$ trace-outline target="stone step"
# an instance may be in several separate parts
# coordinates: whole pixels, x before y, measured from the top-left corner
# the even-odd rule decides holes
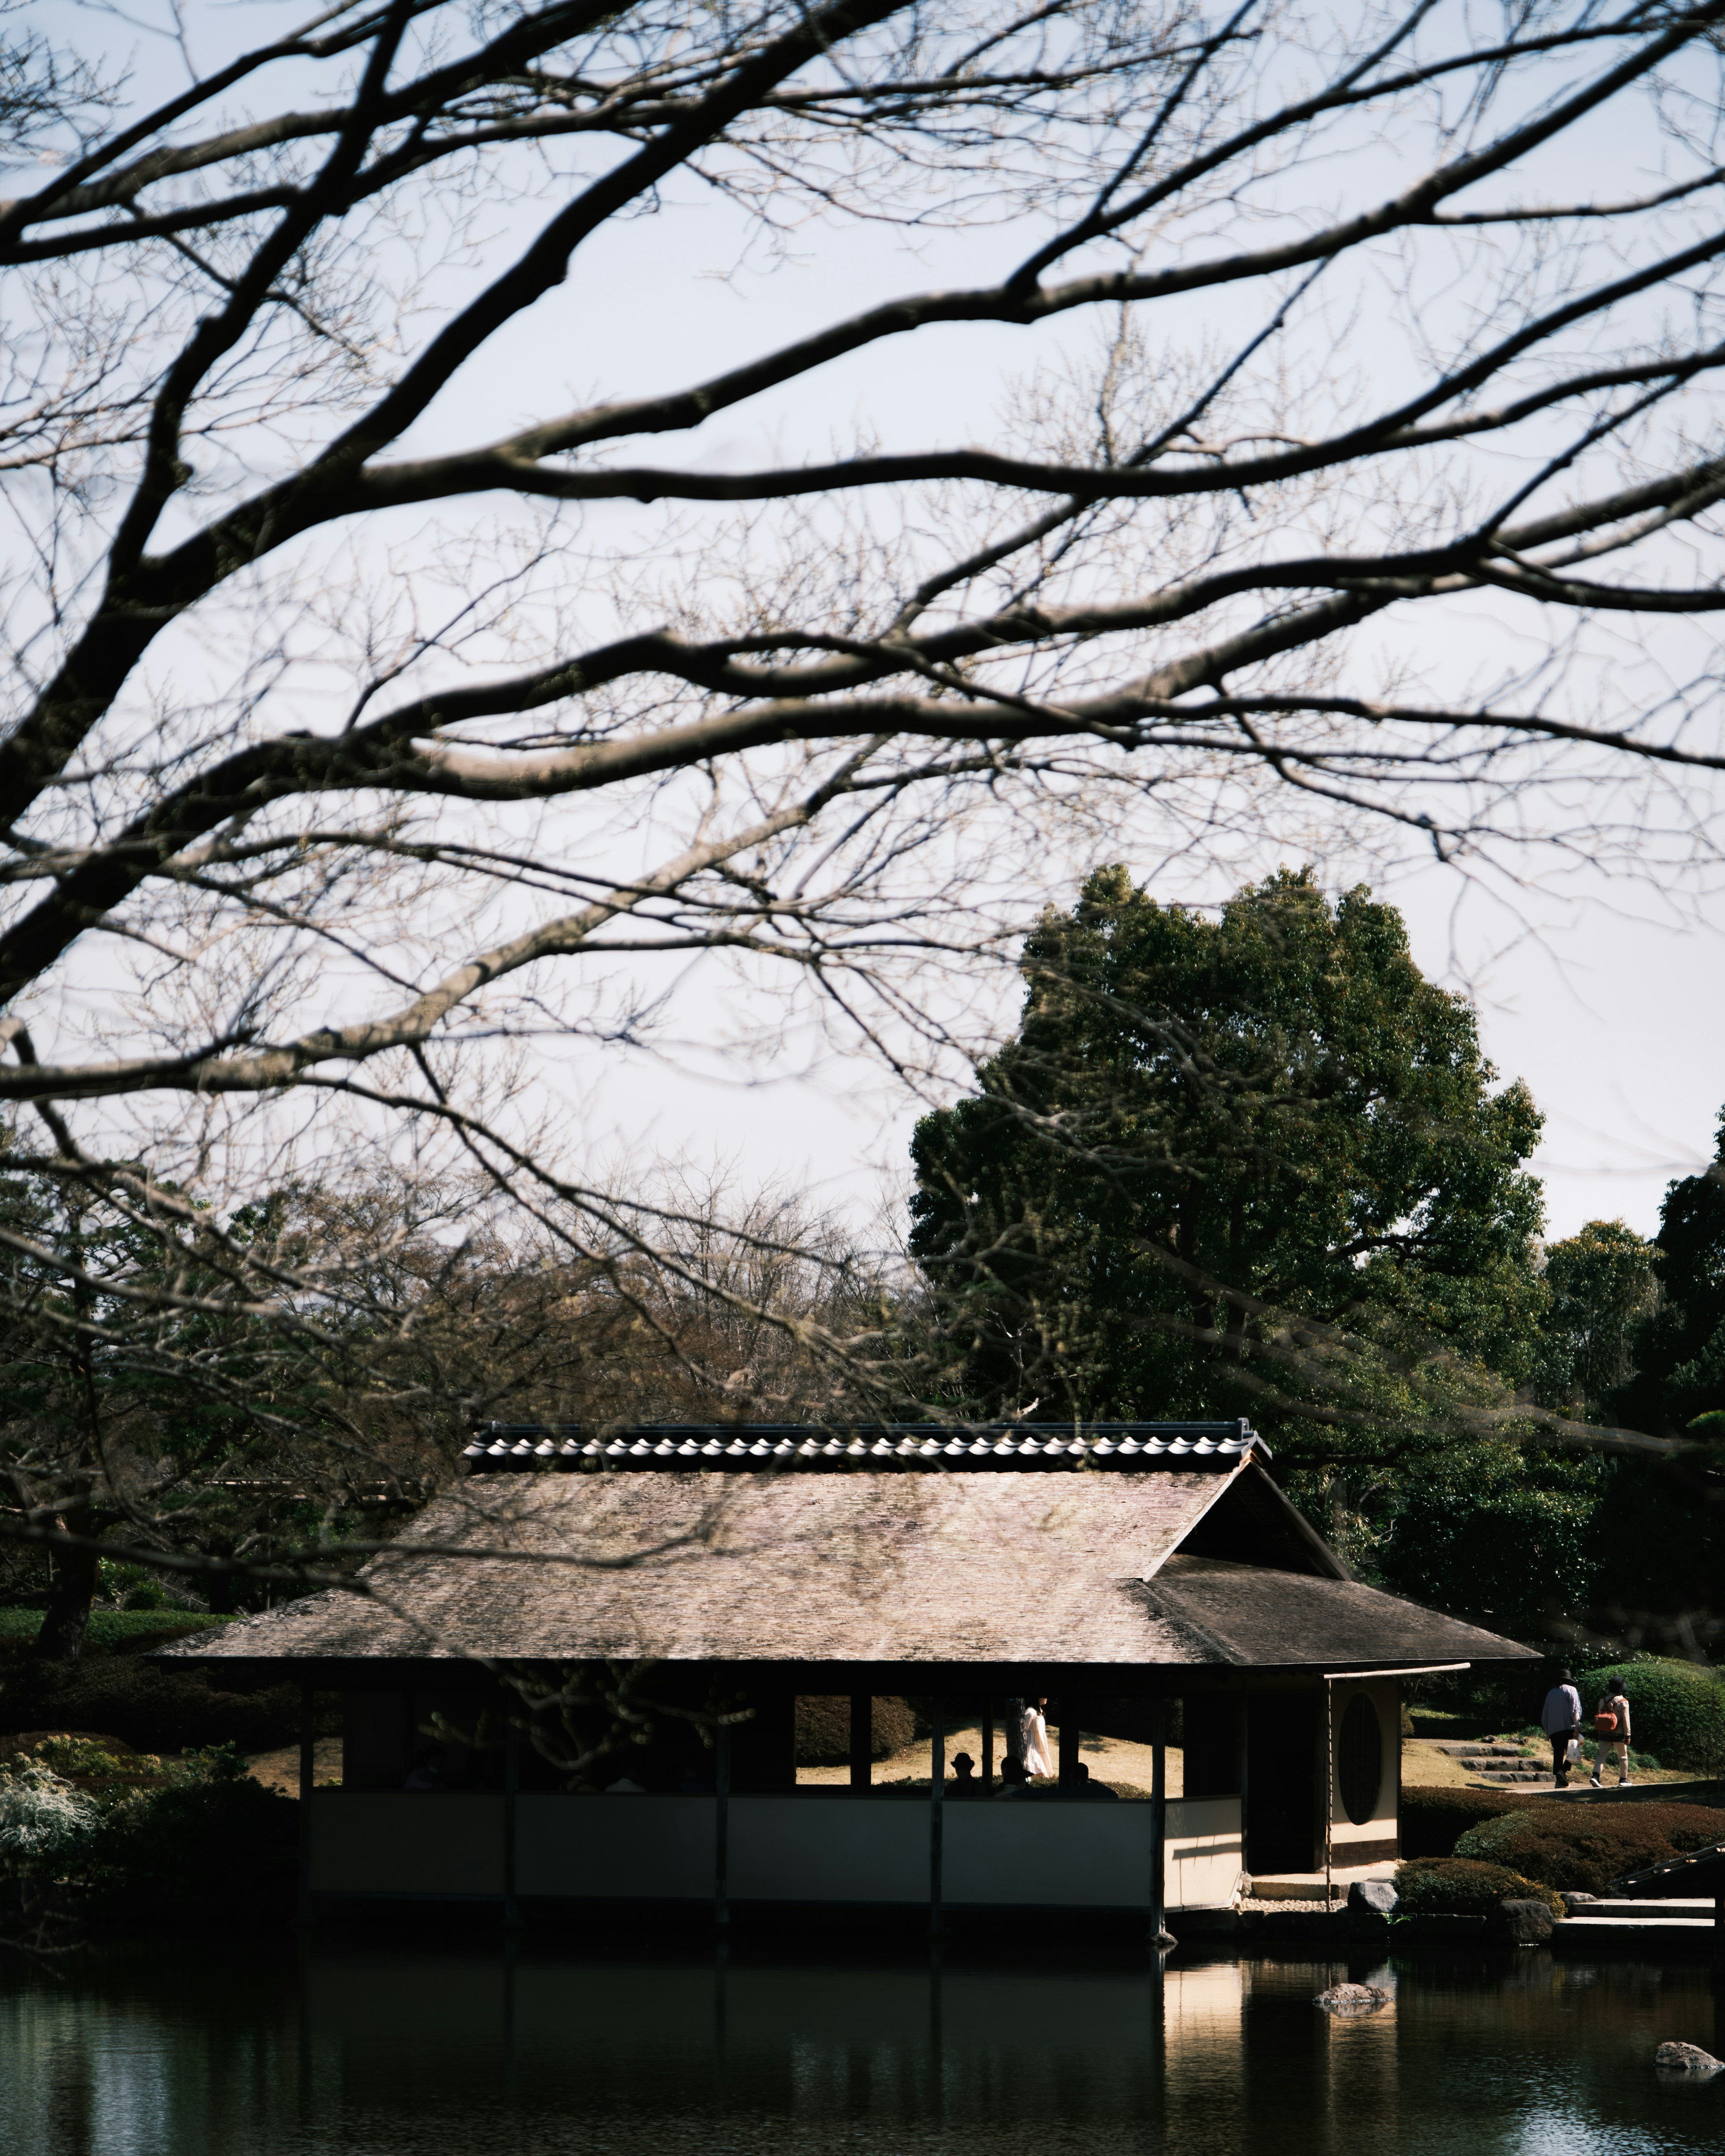
[[[1577,1905],[1574,1916],[1590,1919],[1616,1920],[1662,1919],[1712,1922],[1715,1912],[1712,1901],[1699,1899],[1602,1898]]]
[[[1521,1758],[1523,1755],[1523,1748],[1518,1743],[1446,1741],[1434,1740],[1436,1749],[1453,1758],[1466,1759],[1493,1758]]]
[[[1533,1766],[1525,1768],[1501,1769],[1487,1768],[1481,1771],[1480,1779],[1486,1784],[1500,1786],[1508,1786],[1542,1782],[1548,1778],[1549,1770]]]

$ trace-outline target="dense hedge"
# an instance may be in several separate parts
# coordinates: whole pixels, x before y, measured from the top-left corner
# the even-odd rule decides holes
[[[233,1755],[213,1758],[198,1781],[139,1794],[110,1810],[94,1840],[82,1882],[84,1907],[90,1917],[107,1925],[171,1929],[280,1921],[291,1912],[296,1890],[300,1808],[295,1801],[243,1777],[243,1762]]]
[[[0,1732],[69,1729],[100,1732],[146,1752],[166,1753],[232,1743],[245,1752],[263,1752],[293,1742],[299,1734],[299,1686],[287,1684],[245,1694],[214,1689],[200,1670],[170,1668],[129,1656],[102,1656],[70,1663],[44,1662],[21,1656],[0,1666]]]
[[[850,1758],[850,1696],[798,1696],[795,1707],[796,1759],[798,1765],[844,1765]],[[875,1697],[871,1702],[871,1759],[880,1760],[911,1744],[916,1736],[916,1717],[907,1700],[894,1697]]]
[[[238,1923],[280,1921],[294,1907],[300,1821],[298,1804],[245,1777],[244,1758],[230,1746],[171,1763],[84,1739],[45,1739],[28,1752],[0,1752],[0,1918],[28,1916],[39,1944],[64,1948],[101,1928],[121,1927],[157,1933],[193,1927],[231,1932]]]
[[[1481,1823],[1461,1835],[1455,1846],[1457,1857],[1507,1866],[1558,1890],[1600,1893],[1619,1876],[1725,1838],[1725,1811],[1682,1804],[1568,1805],[1548,1800],[1538,1810],[1527,1810]]]
[[[1396,1872],[1399,1915],[1493,1915],[1505,1899],[1529,1899],[1544,1902],[1558,1917],[1564,1915],[1564,1905],[1549,1887],[1497,1863],[1450,1858],[1403,1862]]]
[[[1548,1801],[1530,1792],[1507,1791],[1460,1787],[1404,1785],[1399,1813],[1402,1856],[1406,1859],[1445,1858],[1454,1854],[1459,1836],[1481,1822]]]
[[[85,1635],[85,1646],[120,1651],[152,1647],[196,1631],[234,1621],[227,1616],[160,1609],[126,1609],[102,1608],[91,1611]],[[0,1609],[0,1640],[32,1642],[39,1634],[44,1613],[41,1609],[16,1608]]]
[[[1598,1698],[1613,1681],[1622,1682],[1630,1702],[1633,1748],[1656,1758],[1661,1766],[1708,1773],[1725,1768],[1725,1683],[1717,1671],[1677,1659],[1651,1659],[1615,1663],[1584,1671],[1579,1683],[1585,1714],[1589,1717]]]

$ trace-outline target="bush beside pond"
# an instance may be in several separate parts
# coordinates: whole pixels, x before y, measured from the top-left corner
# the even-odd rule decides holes
[[[1556,1890],[1600,1893],[1619,1876],[1725,1839],[1725,1811],[1682,1804],[1568,1805],[1545,1799],[1538,1810],[1525,1810],[1482,1823],[1463,1834],[1455,1843],[1455,1856],[1511,1866]]]
[[[1398,1916],[1453,1915],[1493,1916],[1506,1899],[1532,1900],[1543,1902],[1559,1918],[1565,1912],[1563,1902],[1552,1889],[1501,1864],[1447,1857],[1403,1863],[1397,1870]]]
[[[59,1737],[0,1760],[0,1881],[8,1910],[39,1919],[45,1911],[72,1933],[122,1927],[159,1931],[278,1921],[290,1912],[295,1889],[299,1812],[295,1803],[249,1779],[239,1751],[227,1747],[170,1763],[92,1739]]]

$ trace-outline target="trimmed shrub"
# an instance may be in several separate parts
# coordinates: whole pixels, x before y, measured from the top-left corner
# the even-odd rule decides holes
[[[269,1750],[295,1741],[299,1732],[300,1699],[298,1686],[286,1684],[249,1694],[215,1690],[201,1671],[167,1667],[126,1656],[104,1656],[72,1663],[50,1663],[29,1659],[11,1663],[0,1686],[0,1731],[83,1729],[111,1733],[136,1748],[159,1753],[231,1743],[249,1752]]]
[[[83,1651],[142,1651],[177,1638],[235,1620],[228,1617],[168,1608],[148,1609],[95,1609],[91,1611],[85,1635]],[[40,1609],[13,1608],[0,1609],[0,1640],[28,1647],[33,1643],[45,1613]]]
[[[1674,1658],[1651,1658],[1645,1661],[1613,1663],[1585,1671],[1579,1680],[1584,1712],[1589,1717],[1597,1699],[1612,1681],[1622,1682],[1630,1702],[1633,1745],[1656,1755],[1668,1767],[1710,1774],[1725,1768],[1725,1684],[1717,1671]]]
[[[1620,1875],[1725,1839],[1725,1812],[1703,1807],[1676,1804],[1571,1805],[1544,1800],[1541,1806],[1481,1823],[1459,1837],[1455,1856],[1512,1867],[1556,1890],[1600,1893]]]
[[[799,1696],[795,1702],[795,1742],[797,1763],[800,1765],[845,1765],[850,1758],[850,1697],[842,1696]],[[871,1759],[880,1760],[912,1743],[916,1735],[916,1717],[905,1698],[876,1696],[871,1704]]]
[[[1455,1853],[1458,1838],[1481,1822],[1548,1801],[1534,1794],[1462,1788],[1413,1785],[1403,1788],[1399,1815],[1402,1856],[1406,1859],[1445,1858]]]
[[[168,1928],[231,1925],[236,1921],[280,1920],[292,1908],[296,1882],[299,1814],[297,1803],[245,1777],[244,1758],[228,1748],[204,1754],[188,1774],[166,1787],[129,1794],[109,1810],[93,1840],[82,1883],[90,1914],[106,1922]]]
[[[1505,1899],[1529,1899],[1544,1903],[1559,1918],[1566,1912],[1558,1895],[1547,1887],[1499,1864],[1451,1858],[1404,1862],[1397,1868],[1398,1915],[1458,1915],[1492,1916]]]
[[[27,1875],[71,1861],[87,1847],[100,1821],[96,1804],[50,1768],[35,1763],[22,1763],[6,1771],[0,1783],[0,1861],[9,1869]]]

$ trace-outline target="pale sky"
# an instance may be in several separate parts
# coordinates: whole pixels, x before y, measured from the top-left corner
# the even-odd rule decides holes
[[[1511,896],[1468,889],[1461,871],[1425,864],[1369,877],[1408,913],[1415,954],[1429,974],[1476,998],[1486,1047],[1505,1078],[1525,1078],[1548,1119],[1541,1153],[1553,1237],[1604,1216],[1651,1233],[1666,1183],[1709,1158],[1725,1080],[1725,891],[1707,866],[1664,896],[1609,870],[1572,870],[1560,895],[1543,883],[1550,865],[1528,858],[1529,886]],[[884,224],[810,230],[794,258],[770,274],[736,264],[720,207],[692,198],[670,204],[653,223],[653,279],[641,279],[642,227],[621,224],[583,250],[576,273],[429,413],[414,439],[486,439],[599,393],[639,394],[682,383],[896,292],[949,282],[978,283],[1022,252],[1024,235],[919,234],[916,249]],[[911,1110],[873,1069],[848,1062],[810,1070],[796,1049],[777,1075],[738,1073],[735,1085],[686,1079],[642,1059],[614,1060],[605,1076],[583,1070],[578,1092],[590,1147],[655,1148],[698,1163],[731,1162],[741,1179],[803,1183],[834,1201],[857,1204],[902,1183]],[[827,367],[770,402],[732,411],[663,454],[666,461],[720,466],[821,454],[869,431],[891,449],[990,440],[1010,377],[1060,357],[1092,332],[1069,323],[1029,332],[970,326],[886,344]],[[191,12],[211,59],[236,36],[258,42],[290,12],[274,7]],[[134,40],[117,18],[58,4],[30,11],[37,21],[88,49],[94,32],[116,59]],[[138,90],[165,88],[173,67],[171,48],[137,38]],[[683,1029],[724,1008],[717,987],[696,984]],[[1257,869],[1301,860],[1309,849],[1268,836]],[[489,268],[513,251],[506,218],[486,255]],[[1319,864],[1333,881],[1351,880],[1357,866],[1341,856]],[[1070,896],[1066,864],[1046,897]],[[1156,859],[1155,833],[1147,829],[1142,861]]]

